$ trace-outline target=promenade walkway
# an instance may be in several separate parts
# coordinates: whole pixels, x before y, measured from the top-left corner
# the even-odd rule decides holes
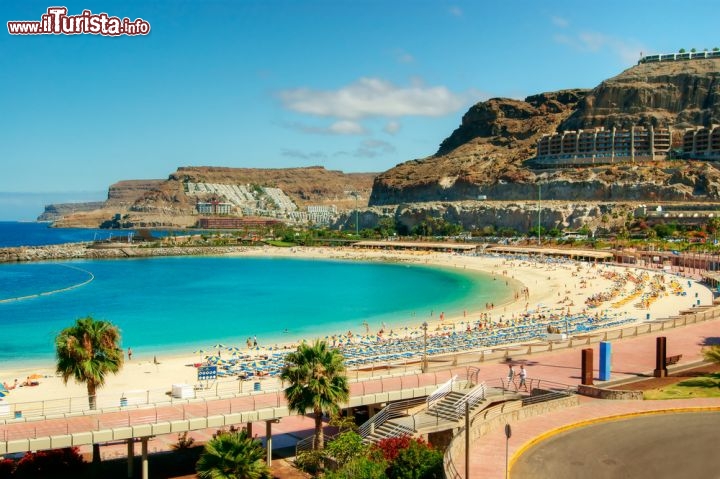
[[[612,364],[611,381],[651,374],[655,366],[655,338],[662,335],[667,338],[668,355],[682,354],[680,365],[702,360],[701,347],[707,344],[720,344],[720,318],[687,326],[634,337],[628,337],[612,341]],[[554,411],[512,424],[512,436],[508,443],[510,457],[521,451],[524,445],[549,431],[579,422],[621,414],[673,408],[700,407],[720,407],[720,399],[671,400],[661,401],[605,400],[581,397],[579,406]],[[579,348],[513,358],[525,363],[530,377],[567,384],[577,385],[580,381],[581,352]],[[473,441],[470,453],[470,477],[487,478],[505,478],[505,433],[502,427]],[[481,378],[501,378],[507,372],[507,365],[497,363],[481,365]],[[454,464],[462,477],[466,477],[463,457],[454,457]],[[584,346],[594,348],[595,371],[598,371],[598,345]],[[602,382],[596,380],[595,385],[602,386]]]

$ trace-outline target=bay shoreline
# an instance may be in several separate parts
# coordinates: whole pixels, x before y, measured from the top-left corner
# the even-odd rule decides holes
[[[514,292],[525,289],[529,290],[527,297],[510,296],[507,301],[494,305],[493,309],[470,310],[459,316],[447,317],[441,321],[436,317],[428,320],[428,331],[434,334],[448,327],[456,328],[467,321],[489,316],[492,321],[506,321],[540,304],[559,306],[561,297],[563,306],[575,312],[586,308],[585,302],[592,294],[612,288],[613,282],[597,274],[592,264],[569,262],[563,265],[537,263],[497,256],[466,256],[444,253],[418,252],[403,252],[341,248],[212,247],[203,249],[203,254],[218,256],[232,256],[377,261],[405,262],[438,267],[467,269],[494,275],[501,281],[507,281],[509,289]],[[145,353],[134,354],[118,375],[110,376],[100,393],[120,395],[132,390],[169,389],[172,384],[182,383],[193,384],[197,381],[194,365],[198,359],[197,355],[158,350],[152,355]],[[40,395],[44,398],[81,397],[86,393],[84,386],[71,383],[65,386],[55,374],[52,362],[40,364],[34,362],[23,367],[2,368],[0,380],[10,382],[17,378],[21,380],[32,374],[42,376],[39,387],[19,388],[6,397],[6,402],[20,402],[34,400]],[[618,313],[636,315],[638,322],[649,313],[654,318],[667,317],[691,306],[694,298],[662,297],[645,311],[629,303],[617,309]],[[146,256],[170,256],[179,250],[188,255],[192,252],[197,252],[197,248],[168,248],[160,253]],[[702,286],[693,291],[699,291],[704,305],[712,301],[712,293]],[[587,287],[578,287],[580,273],[590,278]],[[301,338],[289,338],[283,346],[293,347]],[[419,318],[413,329],[417,333],[423,318]],[[68,246],[63,251],[75,252],[78,246]],[[157,248],[137,248],[157,253]],[[50,259],[71,259],[66,256]],[[129,257],[116,255],[103,257]],[[609,266],[601,268],[623,269]]]

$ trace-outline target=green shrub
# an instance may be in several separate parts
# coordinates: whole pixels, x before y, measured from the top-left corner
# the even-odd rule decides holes
[[[295,465],[301,470],[314,475],[323,470],[324,451],[318,450],[308,450],[310,451],[305,451],[298,454],[295,460]]]
[[[349,431],[341,434],[330,442],[328,444],[326,448],[326,454],[335,459],[339,465],[345,464],[356,458],[366,454],[367,448],[363,443],[362,437],[353,431]]]
[[[324,479],[387,479],[386,469],[387,465],[383,460],[378,462],[366,457],[358,457],[347,463],[343,467],[337,471],[326,472]]]

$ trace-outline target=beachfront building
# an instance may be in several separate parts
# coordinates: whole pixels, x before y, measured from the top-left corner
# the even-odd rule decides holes
[[[627,130],[619,130],[614,127],[609,131],[602,127],[591,130],[567,131],[550,135],[543,135],[538,142],[536,157],[530,160],[529,165],[538,168],[551,168],[576,167],[635,162],[648,162],[665,159],[670,151],[672,136],[670,130],[663,128],[656,129],[651,126],[647,128],[635,126]]]
[[[284,223],[277,219],[262,217],[210,217],[208,218],[200,218],[197,222],[197,227],[201,229],[244,229],[266,227],[270,227]]]
[[[329,225],[334,217],[337,215],[337,208],[333,205],[309,205],[307,208],[307,220],[311,223],[319,225]]]
[[[688,159],[711,160],[720,160],[720,125],[711,125],[713,126],[694,128],[685,130],[683,137],[682,157]]]
[[[712,51],[695,51],[664,54],[648,55],[641,57],[638,62],[639,64],[648,63],[668,62],[679,61],[705,59],[715,59],[720,58],[720,50],[715,49]]]
[[[215,215],[230,215],[233,211],[233,205],[225,202],[220,202],[215,200],[210,202],[196,202],[196,209],[198,214]]]
[[[185,182],[184,186],[186,196],[197,197],[199,206],[197,210],[199,214],[229,214],[237,212],[247,216],[261,216],[274,217],[282,219],[292,219],[298,212],[298,208],[290,197],[285,194],[280,188],[255,185],[205,183]],[[213,209],[213,205],[206,201],[208,197],[222,200],[217,209]]]

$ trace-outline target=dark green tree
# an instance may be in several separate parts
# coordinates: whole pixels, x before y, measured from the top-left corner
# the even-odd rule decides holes
[[[387,237],[393,235],[396,231],[395,219],[391,217],[384,217],[379,219],[375,231],[382,237]]]

